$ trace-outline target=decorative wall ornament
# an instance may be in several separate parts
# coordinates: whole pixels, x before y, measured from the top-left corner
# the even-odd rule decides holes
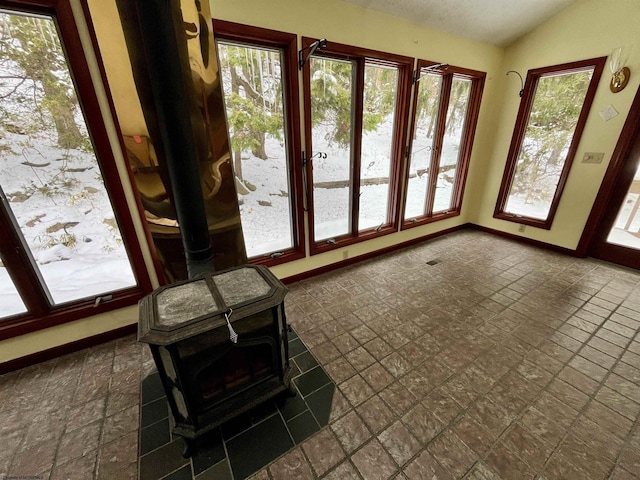
[[[630,77],[630,71],[628,67],[624,66],[626,59],[622,57],[623,49],[619,47],[614,49],[610,56],[609,63],[610,69],[612,73],[612,76],[610,84],[610,89],[613,93],[617,93],[623,90],[628,84]]]

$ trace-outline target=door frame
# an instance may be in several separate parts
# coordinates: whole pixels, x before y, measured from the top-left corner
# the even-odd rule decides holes
[[[607,246],[607,252],[603,252],[599,247],[608,235],[630,186],[639,163],[630,160],[634,151],[640,152],[640,87],[636,93],[628,115],[619,137],[610,162],[576,250],[576,255],[582,257],[590,255],[609,261],[634,268],[640,268],[640,260],[629,259],[629,248],[615,245]]]

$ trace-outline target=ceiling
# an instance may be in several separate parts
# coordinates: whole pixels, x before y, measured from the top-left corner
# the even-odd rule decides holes
[[[570,5],[581,0],[343,0],[348,3],[403,18],[463,37],[484,42],[501,47],[507,46]]]

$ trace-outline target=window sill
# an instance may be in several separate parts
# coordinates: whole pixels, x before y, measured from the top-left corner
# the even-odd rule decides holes
[[[395,225],[388,225],[378,230],[368,230],[361,232],[359,232],[357,236],[346,235],[341,237],[336,237],[333,242],[329,242],[330,239],[312,243],[310,249],[310,255],[316,255],[344,247],[376,238],[393,233],[397,232]]]
[[[146,293],[140,288],[134,288],[124,291],[114,292],[112,300],[95,305],[95,299],[90,299],[72,306],[63,306],[52,310],[48,315],[37,317],[27,314],[17,315],[0,321],[0,341],[16,337],[92,316],[108,312],[136,304]]]
[[[296,249],[292,249],[276,253],[282,253],[278,255],[273,253],[249,258],[249,264],[262,265],[270,267],[305,258],[304,246]]]
[[[551,230],[552,219],[542,220],[524,216],[503,212],[497,212],[499,213],[494,213],[493,217],[499,219],[525,225],[547,230]]]
[[[453,211],[441,212],[437,213],[431,216],[427,216],[415,217],[408,220],[403,220],[402,230],[404,230],[428,224],[443,220],[449,218],[455,217],[460,215],[460,210],[451,210]]]

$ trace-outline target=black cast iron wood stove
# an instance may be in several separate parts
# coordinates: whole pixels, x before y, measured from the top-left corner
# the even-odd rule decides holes
[[[290,389],[292,372],[289,363],[286,318],[284,308],[285,287],[265,266],[243,266],[224,271],[202,275],[196,278],[159,288],[139,302],[138,340],[149,344],[173,415],[174,423],[173,432],[183,437],[186,445],[185,455],[192,455],[197,439],[233,417],[250,409],[266,400]]]

